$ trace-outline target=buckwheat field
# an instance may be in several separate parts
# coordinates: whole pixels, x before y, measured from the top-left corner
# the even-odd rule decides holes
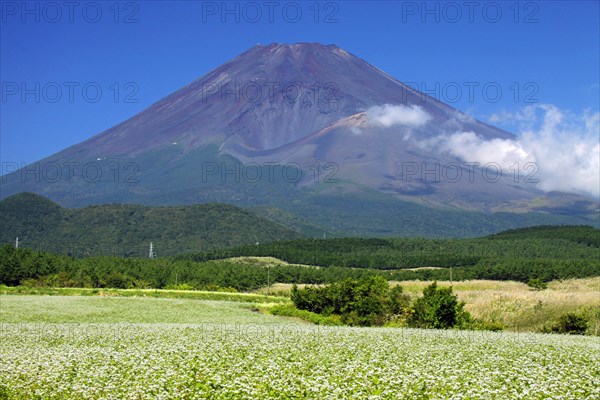
[[[51,306],[34,310],[44,297],[10,297],[0,333],[0,398],[81,399],[116,398],[192,399],[267,398],[363,399],[367,398],[458,399],[523,398],[600,399],[600,340],[596,337],[575,337],[510,332],[436,331],[411,329],[319,327],[252,312],[242,303],[162,299],[97,299],[52,298]],[[149,314],[161,309],[183,310],[180,323],[167,322],[143,323],[143,313],[127,322],[118,321],[117,305],[145,308]],[[30,314],[45,315],[45,323],[29,322],[13,310],[19,306]],[[86,314],[88,323],[63,322],[73,313]],[[168,312],[154,315],[158,321],[170,318]]]

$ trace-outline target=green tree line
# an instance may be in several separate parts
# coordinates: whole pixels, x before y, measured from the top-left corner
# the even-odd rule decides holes
[[[268,267],[257,265],[247,265],[227,259],[196,261],[185,258],[159,258],[155,259],[110,257],[97,257],[77,258],[26,249],[16,249],[10,245],[4,245],[0,250],[0,284],[11,285],[32,285],[66,287],[163,288],[184,283],[195,289],[205,289],[217,287],[232,288],[241,291],[254,290],[274,282],[316,284],[336,282],[348,278],[358,279],[371,276],[379,276],[387,280],[449,280],[451,271],[447,268],[427,269],[396,269],[352,268],[340,266],[318,267],[295,265],[280,265]],[[514,259],[502,258],[476,264],[451,268],[453,280],[484,279],[527,281],[531,279],[546,281],[557,279],[581,278],[600,275],[600,259],[518,258]]]

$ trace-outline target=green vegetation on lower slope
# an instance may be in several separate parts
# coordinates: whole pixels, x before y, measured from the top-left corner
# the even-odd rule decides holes
[[[337,236],[400,237],[457,238],[476,237],[499,232],[504,230],[537,225],[566,225],[581,224],[599,227],[600,215],[598,211],[583,215],[563,213],[557,214],[530,211],[525,213],[497,212],[481,212],[421,205],[410,201],[404,201],[366,188],[342,188],[342,193],[337,193],[331,188],[320,194],[316,190],[301,192],[291,201],[275,202],[271,204],[292,214],[305,223],[323,227],[323,231],[314,237],[322,237],[323,232]]]
[[[37,249],[78,256],[95,255],[146,256],[149,250],[149,243],[153,242],[156,253],[160,256],[174,255],[186,251],[249,244],[262,243],[301,237],[298,233],[237,207],[223,204],[210,204],[170,207],[156,207],[117,204],[70,209],[63,208],[40,196],[28,193],[23,193],[0,201],[0,243],[13,243],[18,236],[22,246]]]
[[[307,237],[320,237],[325,236],[336,237],[341,235],[340,232],[319,225],[315,222],[300,218],[291,213],[280,208],[265,205],[249,207],[248,209],[257,215],[268,220],[290,228],[302,234]]]
[[[20,285],[36,287],[83,287],[87,288],[162,289],[184,284],[196,290],[213,290],[221,288],[232,288],[239,291],[250,291],[266,286],[273,282],[306,283],[317,283],[334,282],[347,277],[358,278],[366,276],[379,275],[392,280],[415,279],[419,278],[418,271],[401,271],[394,273],[378,270],[356,269],[341,267],[319,268],[284,264],[275,265],[256,263],[241,263],[237,260],[226,259],[201,262],[163,258],[156,259],[104,257],[76,258],[24,249],[15,249],[8,244],[0,248],[0,283],[11,286]]]

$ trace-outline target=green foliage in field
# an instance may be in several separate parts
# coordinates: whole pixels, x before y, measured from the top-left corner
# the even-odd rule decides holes
[[[241,324],[253,324],[281,322],[279,318],[265,314],[251,312],[250,308],[266,304],[255,300],[265,301],[264,296],[258,296],[252,299],[252,295],[218,296],[221,294],[198,293],[194,296],[170,298],[166,296],[177,294],[154,293],[150,295],[127,293],[105,292],[83,296],[61,293],[52,296],[15,294],[0,297],[2,304],[2,313],[0,313],[0,329],[7,324],[32,323],[40,323],[59,324],[63,323],[78,324],[158,324],[162,323],[191,324],[209,323],[220,324],[232,323]],[[279,299],[266,299],[271,302]],[[247,303],[244,298],[253,301]]]
[[[547,283],[542,280],[538,278],[531,278],[527,283],[528,286],[536,290],[542,290],[547,289],[548,286]]]
[[[583,335],[587,331],[589,323],[589,319],[584,315],[576,313],[570,312],[572,313],[567,313],[561,316],[556,323],[555,323],[549,328],[544,331],[564,334],[574,334]]]
[[[281,304],[269,308],[268,312],[274,315],[286,317],[292,317],[301,319],[317,325],[334,326],[339,326],[343,324],[339,316],[333,314],[325,315],[305,310],[298,309],[292,304]]]
[[[262,295],[250,293],[238,293],[223,291],[172,290],[152,289],[117,289],[105,288],[101,289],[79,288],[36,287],[16,286],[6,286],[0,285],[0,295],[30,295],[53,296],[79,296],[92,297],[96,296],[103,297],[164,298],[200,300],[226,301],[248,303],[289,303],[290,301],[288,297]]]
[[[396,286],[390,290],[388,282],[383,278],[376,275],[358,280],[346,279],[321,288],[309,287],[300,290],[294,285],[291,294],[291,300],[298,309],[328,316],[333,314],[341,316],[341,321],[347,325],[370,326],[381,326],[392,317],[402,312],[409,304],[409,296],[403,296],[401,286]]]
[[[470,316],[464,309],[464,303],[458,301],[457,297],[452,291],[452,287],[444,288],[439,288],[435,282],[423,289],[423,296],[417,299],[413,305],[411,314],[407,321],[409,326],[418,328],[439,329],[446,329],[455,327],[462,321],[469,321],[473,319]]]
[[[480,321],[475,321],[464,309],[464,302],[459,302],[456,295],[452,293],[452,288],[439,288],[435,282],[423,289],[423,296],[417,299],[411,304],[409,296],[403,294],[401,285],[390,288],[388,283],[382,277],[369,277],[359,280],[348,279],[322,287],[314,287],[308,286],[300,290],[294,285],[291,294],[291,299],[295,307],[299,310],[303,310],[323,316],[339,316],[341,323],[353,326],[381,326],[387,322],[405,324],[410,327],[432,329],[446,329],[458,327],[468,329],[492,329]],[[291,306],[286,306],[288,311]]]

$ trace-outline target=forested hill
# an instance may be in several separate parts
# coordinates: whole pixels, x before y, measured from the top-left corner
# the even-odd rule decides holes
[[[424,267],[468,267],[477,266],[483,268],[501,269],[521,265],[538,265],[549,270],[552,264],[567,265],[571,268],[583,268],[593,275],[600,275],[600,230],[589,226],[539,226],[530,228],[507,231],[495,235],[472,239],[376,238],[302,239],[285,242],[278,242],[256,246],[245,246],[195,254],[182,255],[181,258],[197,261],[242,256],[271,256],[293,263],[315,265],[326,267],[334,266],[343,267],[386,269],[400,269]]]
[[[64,208],[43,197],[29,193],[23,193],[8,198],[0,202],[0,243],[13,243],[18,236],[22,247],[78,256],[93,255],[143,256],[148,254],[150,241],[154,246],[158,256],[172,255],[191,250],[196,251],[218,247],[236,246],[299,238],[299,234],[281,225],[274,223],[238,207],[215,203],[191,206],[159,207],[114,204],[73,209]]]
[[[506,239],[514,240],[523,239],[557,239],[568,240],[577,243],[581,243],[588,244],[595,247],[600,248],[600,230],[589,226],[535,226],[524,228],[507,230],[487,237],[490,239],[499,240]]]

